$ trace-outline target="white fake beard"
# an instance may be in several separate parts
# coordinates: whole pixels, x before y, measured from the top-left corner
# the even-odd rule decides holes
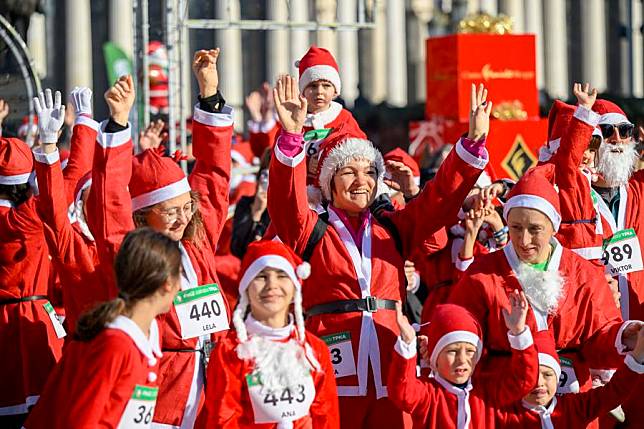
[[[612,187],[619,186],[627,183],[635,168],[635,163],[639,156],[635,148],[635,142],[620,145],[622,152],[612,152],[611,149],[614,146],[603,142],[599,148],[599,152],[597,170],[601,174],[608,185]]]
[[[517,273],[517,277],[529,302],[540,311],[551,314],[556,312],[560,300],[563,296],[563,287],[565,280],[563,276],[557,271],[543,271],[537,270],[524,263],[521,263]]]
[[[262,386],[270,391],[276,391],[287,387],[293,388],[304,382],[314,368],[307,360],[305,350],[296,340],[290,340],[286,343],[269,340],[255,334],[245,342],[239,344],[236,349],[238,357],[242,359],[253,361],[257,372],[261,375]]]

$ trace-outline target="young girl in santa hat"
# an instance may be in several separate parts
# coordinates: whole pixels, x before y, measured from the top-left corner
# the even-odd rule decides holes
[[[307,99],[299,93],[297,81],[285,75],[278,82],[274,97],[283,130],[275,147],[270,167],[270,184],[268,192],[268,209],[279,239],[312,262],[313,267],[309,286],[303,290],[303,302],[308,315],[307,327],[328,342],[335,366],[342,424],[348,427],[402,427],[406,418],[387,398],[387,378],[389,351],[396,339],[395,302],[402,300],[405,292],[404,260],[431,235],[446,224],[453,224],[462,202],[488,161],[484,140],[488,130],[490,104],[485,102],[486,91],[481,87],[473,90],[473,103],[470,139],[463,139],[443,164],[434,181],[429,182],[421,193],[402,209],[386,214],[386,220],[375,220],[368,209],[382,187],[385,165],[381,154],[369,140],[353,138],[351,134],[335,134],[324,144],[318,167],[318,180],[327,210],[321,214],[309,208],[306,187],[305,144],[302,131],[307,109]],[[410,169],[391,169],[395,179],[414,181]]]
[[[392,401],[403,410],[411,414],[417,427],[434,428],[494,428],[494,408],[517,401],[530,391],[536,383],[538,368],[537,352],[534,346],[530,329],[525,325],[528,303],[523,293],[516,290],[510,295],[509,309],[502,309],[508,338],[512,348],[512,361],[504,369],[503,375],[494,380],[477,380],[474,371],[483,350],[481,327],[468,311],[456,305],[444,304],[437,306],[427,329],[427,337],[421,337],[427,349],[432,378],[416,378],[416,354],[417,340],[415,331],[402,313],[400,303],[397,307],[397,322],[400,329],[400,335],[396,343],[389,374],[389,394]]]
[[[62,429],[98,427],[150,428],[158,390],[159,359],[162,355],[160,348],[160,332],[155,318],[169,310],[180,287],[181,255],[177,242],[148,228],[142,228],[129,233],[124,239],[114,264],[114,268],[119,294],[116,299],[100,304],[79,319],[74,341],[69,344],[60,362],[51,374],[38,403],[25,423],[24,428],[58,428]]]
[[[555,397],[562,371],[552,335],[549,331],[540,331],[534,338],[539,360],[539,377],[535,388],[526,396],[511,407],[497,409],[496,422],[499,427],[511,429],[557,429],[561,428],[572,429],[584,429],[595,419],[616,407],[635,392],[637,387],[641,388],[644,378],[644,330],[640,330],[635,349],[625,357],[624,362],[606,385],[582,393],[563,395]],[[632,420],[630,424],[642,424]]]
[[[173,158],[164,157],[151,148],[133,158],[131,137],[127,119],[134,100],[134,87],[131,77],[123,77],[105,94],[112,118],[102,125],[97,141],[88,207],[93,214],[89,219],[91,231],[102,231],[96,238],[102,264],[109,264],[126,233],[138,226],[148,226],[178,242],[182,257],[181,291],[170,311],[159,318],[162,328],[162,347],[164,354],[160,364],[159,394],[152,426],[192,428],[202,407],[206,360],[211,346],[229,329],[230,310],[226,299],[218,285],[214,255],[218,239],[228,211],[228,185],[230,178],[230,149],[232,133],[232,109],[226,105],[218,89],[218,76],[216,68],[219,50],[197,51],[192,65],[200,88],[199,104],[195,106],[193,126],[193,153],[197,162],[188,178]]]
[[[339,428],[338,406],[335,379],[328,351],[324,342],[305,330],[302,309],[301,280],[308,277],[310,267],[299,259],[287,246],[277,241],[261,241],[250,244],[242,262],[239,303],[233,317],[235,331],[216,347],[208,366],[209,380],[207,395],[207,428],[227,427],[244,428],[265,427],[288,428]],[[293,314],[289,311],[293,303]]]
[[[19,427],[30,407],[36,403],[49,373],[60,357],[65,333],[48,299],[48,278],[50,270],[49,252],[45,238],[45,230],[37,209],[28,181],[33,168],[33,156],[30,148],[21,140],[10,138],[0,138],[0,350],[0,379],[3,387],[0,391],[0,427]],[[57,132],[47,135],[41,134],[41,140],[52,142],[57,141]],[[60,125],[64,116],[64,109],[59,111]]]

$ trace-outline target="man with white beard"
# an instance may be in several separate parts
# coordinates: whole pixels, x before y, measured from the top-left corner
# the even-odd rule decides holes
[[[484,376],[495,377],[501,371],[505,371],[510,355],[510,345],[505,334],[502,310],[508,306],[508,295],[517,289],[524,291],[531,307],[526,322],[532,331],[551,330],[562,362],[562,374],[557,393],[587,391],[591,386],[589,368],[604,368],[617,367],[623,359],[621,355],[633,349],[641,322],[622,322],[604,278],[597,275],[597,271],[590,262],[560,245],[554,237],[561,223],[559,196],[553,185],[555,166],[549,163],[529,170],[513,188],[504,207],[504,215],[509,227],[510,242],[502,251],[483,256],[474,263],[453,290],[449,302],[466,307],[482,326],[487,352],[476,369]]]

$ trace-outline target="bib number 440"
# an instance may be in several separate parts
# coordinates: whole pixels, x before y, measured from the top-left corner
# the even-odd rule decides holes
[[[229,328],[228,317],[222,294],[217,284],[210,284],[189,289],[179,292],[174,300],[174,306],[180,323],[182,339],[188,339],[221,331]]]
[[[205,302],[198,304],[192,304],[189,315],[190,319],[198,321],[203,317],[209,318],[213,316],[221,316],[221,308],[218,302],[214,298],[209,302]]]

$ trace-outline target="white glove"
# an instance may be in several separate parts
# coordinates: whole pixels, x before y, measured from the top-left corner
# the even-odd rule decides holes
[[[69,100],[73,105],[76,116],[81,114],[92,115],[92,92],[89,88],[85,87],[75,87],[69,95]]]
[[[58,132],[63,126],[65,114],[65,106],[61,104],[61,93],[56,90],[55,97],[55,101],[52,100],[52,93],[50,89],[46,89],[44,93],[42,92],[33,99],[35,109],[38,115],[38,124],[40,141],[45,144],[55,144],[58,139]]]

